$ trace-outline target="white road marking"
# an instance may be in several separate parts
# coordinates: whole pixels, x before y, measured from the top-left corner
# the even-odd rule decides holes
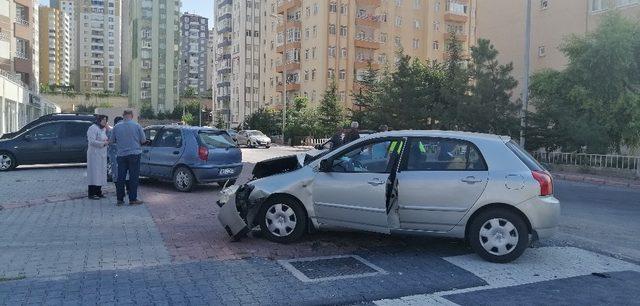
[[[508,264],[498,264],[488,262],[473,254],[443,258],[453,264],[472,273],[487,282],[488,286],[483,286],[439,292],[431,294],[418,295],[375,301],[374,303],[378,305],[457,305],[442,297],[447,295],[514,286],[544,281],[588,275],[594,272],[602,273],[624,271],[635,271],[640,272],[640,266],[610,257],[581,249],[572,247],[542,247],[544,248],[529,249],[517,260]]]

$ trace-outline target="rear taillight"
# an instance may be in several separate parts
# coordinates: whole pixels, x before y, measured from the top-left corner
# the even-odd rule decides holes
[[[207,147],[203,146],[200,146],[198,149],[198,156],[201,160],[206,161],[208,160],[208,156],[209,152]]]
[[[539,182],[540,188],[540,196],[545,196],[552,195],[553,193],[553,182],[552,178],[550,174],[544,171],[532,171],[532,175],[535,180]]]

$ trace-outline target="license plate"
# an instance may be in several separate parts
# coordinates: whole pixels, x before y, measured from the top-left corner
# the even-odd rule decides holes
[[[235,169],[231,168],[227,168],[223,169],[220,169],[219,174],[224,175],[232,174],[235,173]]]

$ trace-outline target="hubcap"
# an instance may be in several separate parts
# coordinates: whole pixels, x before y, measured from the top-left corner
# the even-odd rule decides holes
[[[518,231],[510,221],[502,218],[494,218],[485,222],[481,228],[479,234],[480,243],[486,251],[494,255],[500,256],[508,254],[514,250],[518,243],[519,237]]]
[[[190,182],[190,178],[188,174],[183,171],[179,171],[176,176],[176,181],[178,186],[180,186],[180,188],[186,188],[189,186]]]
[[[12,160],[11,159],[8,155],[4,154],[3,154],[1,155],[0,156],[0,169],[2,170],[6,170],[10,168],[12,164]]]
[[[265,217],[265,222],[270,233],[276,236],[281,237],[288,236],[295,228],[297,221],[296,215],[292,208],[285,204],[278,203],[271,206],[267,211]]]

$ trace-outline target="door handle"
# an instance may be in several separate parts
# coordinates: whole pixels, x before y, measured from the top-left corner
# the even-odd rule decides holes
[[[461,179],[461,181],[468,184],[472,184],[479,183],[483,181],[482,179],[478,179],[473,176],[471,176]]]
[[[374,179],[373,179],[369,181],[368,180],[368,184],[372,185],[373,186],[378,186],[384,184],[385,182],[377,178],[376,178]]]
[[[172,154],[177,155],[181,152],[178,151],[173,151]]]

